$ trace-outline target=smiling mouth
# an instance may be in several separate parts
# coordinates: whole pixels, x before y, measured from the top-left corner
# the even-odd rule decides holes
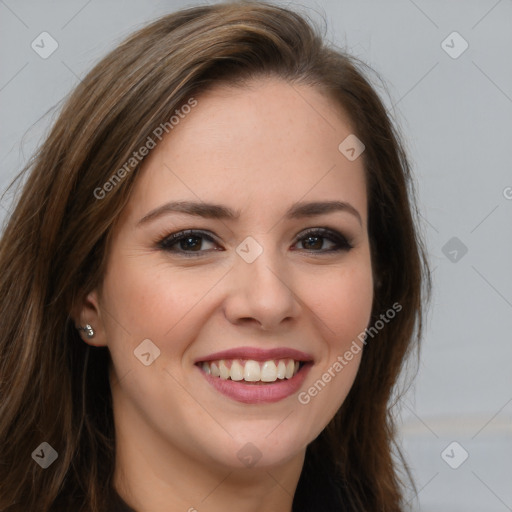
[[[299,372],[302,367],[309,363],[288,358],[282,359],[275,359],[264,361],[259,361],[248,359],[224,359],[209,361],[203,361],[195,364],[206,374],[223,380],[236,381],[256,385],[269,384],[291,379]]]

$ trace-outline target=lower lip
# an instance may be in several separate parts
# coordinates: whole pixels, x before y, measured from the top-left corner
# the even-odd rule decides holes
[[[248,384],[241,381],[233,381],[229,379],[224,380],[207,374],[198,367],[198,369],[210,384],[218,391],[226,396],[240,402],[249,404],[268,403],[276,402],[286,398],[292,395],[298,391],[303,383],[312,365],[310,362],[302,366],[296,375],[289,379],[285,379],[263,384]]]

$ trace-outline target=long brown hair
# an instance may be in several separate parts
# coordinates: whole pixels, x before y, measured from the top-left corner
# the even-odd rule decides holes
[[[0,248],[0,299],[2,318],[0,333],[0,510],[27,511],[79,510],[95,512],[109,511],[115,458],[115,438],[108,372],[110,357],[107,347],[94,348],[81,341],[71,315],[75,304],[102,281],[112,227],[129,199],[139,167],[133,169],[100,200],[93,192],[104,185],[161,124],[194,95],[220,83],[241,84],[257,76],[277,76],[293,84],[304,84],[319,88],[349,114],[357,137],[365,143],[364,160],[368,194],[369,234],[375,282],[372,323],[396,301],[403,309],[366,345],[355,382],[345,402],[324,431],[308,446],[305,462],[294,500],[294,511],[321,509],[320,503],[328,503],[340,510],[378,510],[382,512],[403,510],[403,479],[394,458],[394,427],[390,400],[407,355],[420,342],[424,306],[430,295],[430,275],[418,227],[411,171],[398,133],[365,73],[363,63],[326,44],[318,30],[304,17],[285,8],[261,2],[236,2],[190,8],[161,18],[129,37],[95,66],[70,95],[50,133],[28,166],[15,179],[26,178],[3,233]],[[44,441],[58,452],[58,460],[44,470],[32,458],[33,451]]]

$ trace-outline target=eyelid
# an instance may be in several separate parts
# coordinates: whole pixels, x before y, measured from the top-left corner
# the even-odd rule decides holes
[[[324,226],[317,226],[304,229],[297,234],[292,245],[294,246],[309,235],[315,235],[328,240],[337,245],[334,249],[320,250],[297,249],[308,254],[312,254],[319,255],[346,252],[354,248],[352,239],[336,229]],[[202,238],[210,242],[220,245],[217,237],[210,232],[200,229],[191,228],[178,231],[168,234],[162,234],[155,242],[159,249],[185,257],[200,257],[207,253],[211,253],[212,250],[189,251],[181,250],[172,250],[173,247],[188,236],[193,237]],[[221,249],[212,249],[215,251],[223,251],[222,247]]]
[[[353,249],[353,241],[351,237],[344,234],[336,229],[324,226],[318,226],[316,227],[307,228],[299,233],[295,239],[294,245],[295,244],[302,239],[311,234],[319,235],[320,237],[329,239],[343,246],[347,246],[345,250]],[[310,252],[316,252],[320,254],[325,253],[336,252],[336,249],[325,251],[307,251]],[[339,251],[343,250],[342,247]]]
[[[219,244],[215,237],[210,233],[206,231],[199,229],[195,229],[191,228],[178,231],[166,235],[166,234],[161,235],[157,240],[157,243],[160,248],[165,250],[169,247],[175,244],[184,238],[188,236],[193,237],[201,237],[209,241],[214,243]],[[198,253],[203,252],[207,252],[205,251],[198,251]],[[191,254],[189,253],[181,252],[184,254]]]

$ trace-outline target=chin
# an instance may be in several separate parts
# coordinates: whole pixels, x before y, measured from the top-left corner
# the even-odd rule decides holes
[[[212,448],[217,452],[215,458],[224,465],[233,468],[249,467],[262,468],[268,468],[278,466],[298,457],[302,458],[307,445],[313,440],[315,436],[305,436],[304,426],[299,424],[291,425],[291,417],[296,413],[292,413],[286,420],[286,414],[276,421],[275,419],[262,421],[258,421],[259,428],[255,426],[249,430],[234,432],[230,431],[233,437],[227,442],[218,454],[218,445]],[[280,429],[280,425],[284,427],[287,422],[286,428]]]

